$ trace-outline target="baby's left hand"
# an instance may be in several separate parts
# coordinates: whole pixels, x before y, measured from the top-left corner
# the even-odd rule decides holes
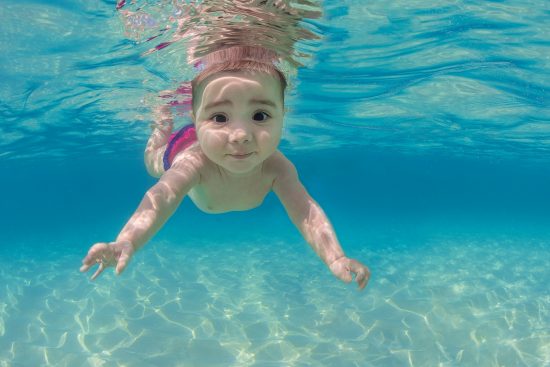
[[[352,273],[355,274],[355,279],[358,285],[360,290],[364,289],[368,282],[370,277],[370,272],[368,268],[357,260],[346,258],[348,257],[342,257],[333,262],[329,267],[333,274],[344,282],[348,283],[352,281]]]

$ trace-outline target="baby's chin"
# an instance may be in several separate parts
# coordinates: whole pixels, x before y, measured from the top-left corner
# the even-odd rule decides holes
[[[228,162],[226,161],[219,165],[226,171],[231,174],[238,175],[243,175],[250,174],[255,172],[261,168],[261,162],[243,162],[239,161],[233,162]],[[232,160],[234,158],[228,158],[228,160]]]
[[[221,162],[214,162],[228,173],[234,175],[243,175],[252,174],[256,172],[261,169],[262,164],[265,159],[261,159],[257,153],[252,153],[251,155],[246,157],[240,158],[236,158],[229,155],[225,156]]]

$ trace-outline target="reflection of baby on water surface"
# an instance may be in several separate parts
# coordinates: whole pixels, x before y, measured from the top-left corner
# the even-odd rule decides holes
[[[117,275],[125,269],[135,252],[151,239],[175,211],[185,196],[189,197],[198,208],[210,214],[249,210],[260,205],[271,190],[277,195],[291,219],[306,240],[335,276],[346,282],[351,281],[354,274],[360,289],[366,287],[370,274],[368,268],[359,262],[345,256],[330,222],[318,203],[312,199],[300,181],[295,167],[277,148],[281,138],[284,114],[284,95],[287,82],[285,76],[276,66],[278,58],[276,53],[263,47],[253,46],[235,46],[219,49],[200,58],[202,70],[190,84],[190,113],[193,124],[172,133],[172,118],[169,108],[160,107],[145,153],[145,161],[148,172],[159,179],[146,193],[138,208],[123,228],[114,242],[93,244],[83,261],[82,272],[88,271],[94,264],[99,264],[93,279],[109,266],[115,266]]]

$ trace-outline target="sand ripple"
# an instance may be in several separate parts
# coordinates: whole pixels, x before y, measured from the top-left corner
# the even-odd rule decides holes
[[[13,259],[1,258],[0,277],[0,366],[267,366],[544,366],[550,364],[550,299],[547,286],[550,276],[549,243],[538,241],[440,239],[414,247],[392,244],[384,248],[355,250],[352,255],[366,260],[373,272],[373,279],[366,292],[360,293],[334,279],[305,245],[294,243],[251,243],[199,244],[193,247],[167,243],[153,243],[136,257],[127,272],[118,278],[110,273],[93,282],[76,272],[78,261],[77,255],[60,255],[47,261],[24,257]]]

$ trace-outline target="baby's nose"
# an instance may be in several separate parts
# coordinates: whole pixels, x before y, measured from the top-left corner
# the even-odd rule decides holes
[[[250,141],[251,139],[251,135],[250,131],[246,128],[242,127],[235,127],[231,132],[229,137],[231,142],[234,143],[245,143]]]

